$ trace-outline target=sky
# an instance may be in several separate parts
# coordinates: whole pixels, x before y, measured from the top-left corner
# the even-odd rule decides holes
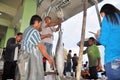
[[[83,12],[81,12],[77,14],[66,21],[62,23],[63,35],[62,39],[64,44],[64,46],[67,50],[67,51],[71,49],[72,51],[72,56],[74,53],[78,53],[76,54],[79,55],[79,47],[75,44],[81,40],[81,34],[82,24],[83,16]],[[100,28],[97,15],[95,8],[95,6],[93,6],[87,9],[87,16],[86,29],[85,38],[94,37],[94,35],[88,32],[91,31],[96,33]],[[118,8],[120,9],[120,0],[103,0],[102,2],[98,4],[99,11],[101,7],[102,6],[106,3],[108,3],[112,4]],[[104,64],[104,47],[102,46],[98,46],[100,51],[102,64]],[[56,46],[58,35],[58,33],[54,33],[55,38],[54,36],[53,52],[54,51]],[[83,55],[83,60],[84,62],[88,60],[87,57],[87,55]]]

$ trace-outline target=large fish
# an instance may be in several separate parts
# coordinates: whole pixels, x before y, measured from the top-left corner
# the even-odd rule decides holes
[[[55,56],[56,68],[59,76],[62,77],[63,76],[64,64],[64,49],[62,39],[62,31],[60,30],[59,32],[57,45],[56,46]]]

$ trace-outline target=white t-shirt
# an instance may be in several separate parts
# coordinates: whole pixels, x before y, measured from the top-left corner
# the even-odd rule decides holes
[[[18,47],[15,48],[14,60],[15,62],[18,58]]]
[[[46,23],[44,22],[42,25],[42,30],[41,34],[43,35],[48,34],[52,34],[53,36],[53,32],[56,32],[56,28],[52,27],[46,27],[48,28],[45,27]],[[53,42],[54,36],[51,37],[42,39],[43,44],[44,43],[48,43],[52,44]]]

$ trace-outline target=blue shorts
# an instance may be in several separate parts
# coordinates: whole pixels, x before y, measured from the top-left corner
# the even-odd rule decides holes
[[[119,58],[115,60],[106,64],[105,63],[106,74],[108,78],[108,80],[120,80],[120,58]]]
[[[48,43],[44,43],[44,47],[45,46],[47,51],[49,55],[49,56],[53,57],[52,52],[53,44]]]

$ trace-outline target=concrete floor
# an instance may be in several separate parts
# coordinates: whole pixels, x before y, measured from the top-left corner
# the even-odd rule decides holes
[[[45,80],[75,80],[75,78],[71,77],[67,77],[60,79],[54,79],[50,76],[45,76]],[[0,80],[2,80],[2,71],[0,69]],[[82,78],[79,80],[90,80],[88,79],[82,79]],[[97,79],[100,80],[107,80],[105,79]]]
[[[45,80],[74,80],[76,79],[71,76],[72,77],[65,77],[61,79],[57,78],[59,77],[55,78],[57,76],[55,75],[47,75],[46,77],[45,75]],[[2,80],[2,76],[3,68],[3,61],[0,60],[0,80]],[[79,80],[90,80],[88,79],[82,79],[82,78]],[[105,79],[97,79],[100,80],[107,80]]]

